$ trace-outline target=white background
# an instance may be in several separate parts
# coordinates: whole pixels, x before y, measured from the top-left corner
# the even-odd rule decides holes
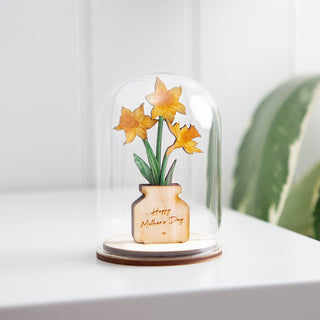
[[[35,189],[69,187],[86,187],[94,184],[94,120],[96,113],[104,98],[113,87],[133,74],[158,71],[177,73],[194,77],[206,86],[220,107],[223,127],[223,201],[226,205],[230,196],[233,169],[238,146],[256,105],[269,90],[293,75],[320,72],[320,2],[316,0],[225,0],[160,0],[77,0],[0,0],[0,192]],[[307,168],[320,157],[319,148],[315,145],[320,133],[317,117],[313,117],[303,150],[302,168]]]

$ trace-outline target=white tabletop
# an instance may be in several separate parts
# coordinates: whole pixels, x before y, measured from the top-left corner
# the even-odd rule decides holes
[[[168,267],[137,267],[108,264],[97,260],[95,256],[97,226],[95,208],[95,193],[89,190],[64,190],[43,192],[7,194],[0,195],[0,319],[57,319],[57,313],[64,319],[122,319],[128,316],[134,319],[152,314],[151,319],[174,318],[192,319],[198,315],[203,319],[211,319],[214,314],[223,320],[235,316],[241,319],[265,319],[275,315],[281,315],[280,319],[298,319],[300,315],[315,314],[320,294],[320,243],[311,239],[227,209],[223,210],[223,256],[210,262],[191,265]]]

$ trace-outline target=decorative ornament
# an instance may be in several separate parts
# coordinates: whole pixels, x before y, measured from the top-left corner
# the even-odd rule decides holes
[[[179,184],[172,184],[173,175],[177,162],[176,158],[167,171],[167,165],[170,155],[175,149],[182,148],[187,153],[203,152],[197,147],[197,142],[192,139],[202,137],[194,125],[180,127],[179,123],[172,124],[177,113],[186,114],[185,106],[179,101],[182,93],[182,87],[175,87],[169,90],[157,76],[155,86],[155,92],[146,96],[146,100],[152,105],[151,116],[145,115],[143,102],[134,112],[122,106],[119,125],[113,128],[117,130],[124,130],[126,137],[125,144],[133,142],[136,136],[141,138],[145,146],[148,164],[138,155],[134,153],[134,162],[144,178],[150,183],[148,184],[140,184],[140,190],[143,195],[132,204],[132,236],[137,243],[179,243],[186,242],[190,235],[190,209],[186,202],[179,198],[182,188]],[[168,129],[175,139],[171,145],[167,147],[162,158],[162,142],[164,121]],[[152,129],[157,122],[158,124],[156,147],[156,154],[148,141],[147,130]]]

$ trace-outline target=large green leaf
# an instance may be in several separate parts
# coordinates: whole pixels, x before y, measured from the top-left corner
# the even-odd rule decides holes
[[[313,214],[314,218],[314,222],[315,238],[318,240],[320,240],[320,191],[319,194],[317,202]]]
[[[283,227],[312,237],[316,234],[314,233],[315,211],[316,205],[319,198],[320,182],[320,162],[304,176],[298,183],[294,184],[290,190],[288,197],[283,210],[280,216],[278,224]]]
[[[320,76],[293,79],[285,83],[270,93],[259,105],[253,117],[252,122],[243,140],[238,153],[238,159],[234,176],[234,186],[232,200],[232,207],[238,210],[271,222],[277,224],[281,212],[292,181],[305,125],[315,100],[319,93]]]
[[[144,142],[146,147],[147,157],[152,171],[153,179],[155,184],[158,185],[160,181],[160,167],[155,155],[147,139],[144,140]]]
[[[147,179],[147,180],[150,184],[154,184],[154,180],[153,178],[152,171],[145,161],[140,157],[136,154],[134,152],[134,161],[136,165],[140,171],[143,177]]]
[[[174,170],[177,160],[175,159],[170,168],[165,179],[165,183],[166,185],[170,185],[172,182],[173,174]]]

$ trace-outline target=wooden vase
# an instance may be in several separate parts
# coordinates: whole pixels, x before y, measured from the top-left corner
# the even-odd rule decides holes
[[[189,228],[189,208],[188,204],[178,197],[182,191],[182,187],[178,184],[174,184],[167,186],[146,185],[142,184],[138,186],[142,196],[135,201],[132,205],[132,234],[135,241],[139,243],[151,244],[160,243],[177,243],[186,242],[189,238],[190,233]]]

